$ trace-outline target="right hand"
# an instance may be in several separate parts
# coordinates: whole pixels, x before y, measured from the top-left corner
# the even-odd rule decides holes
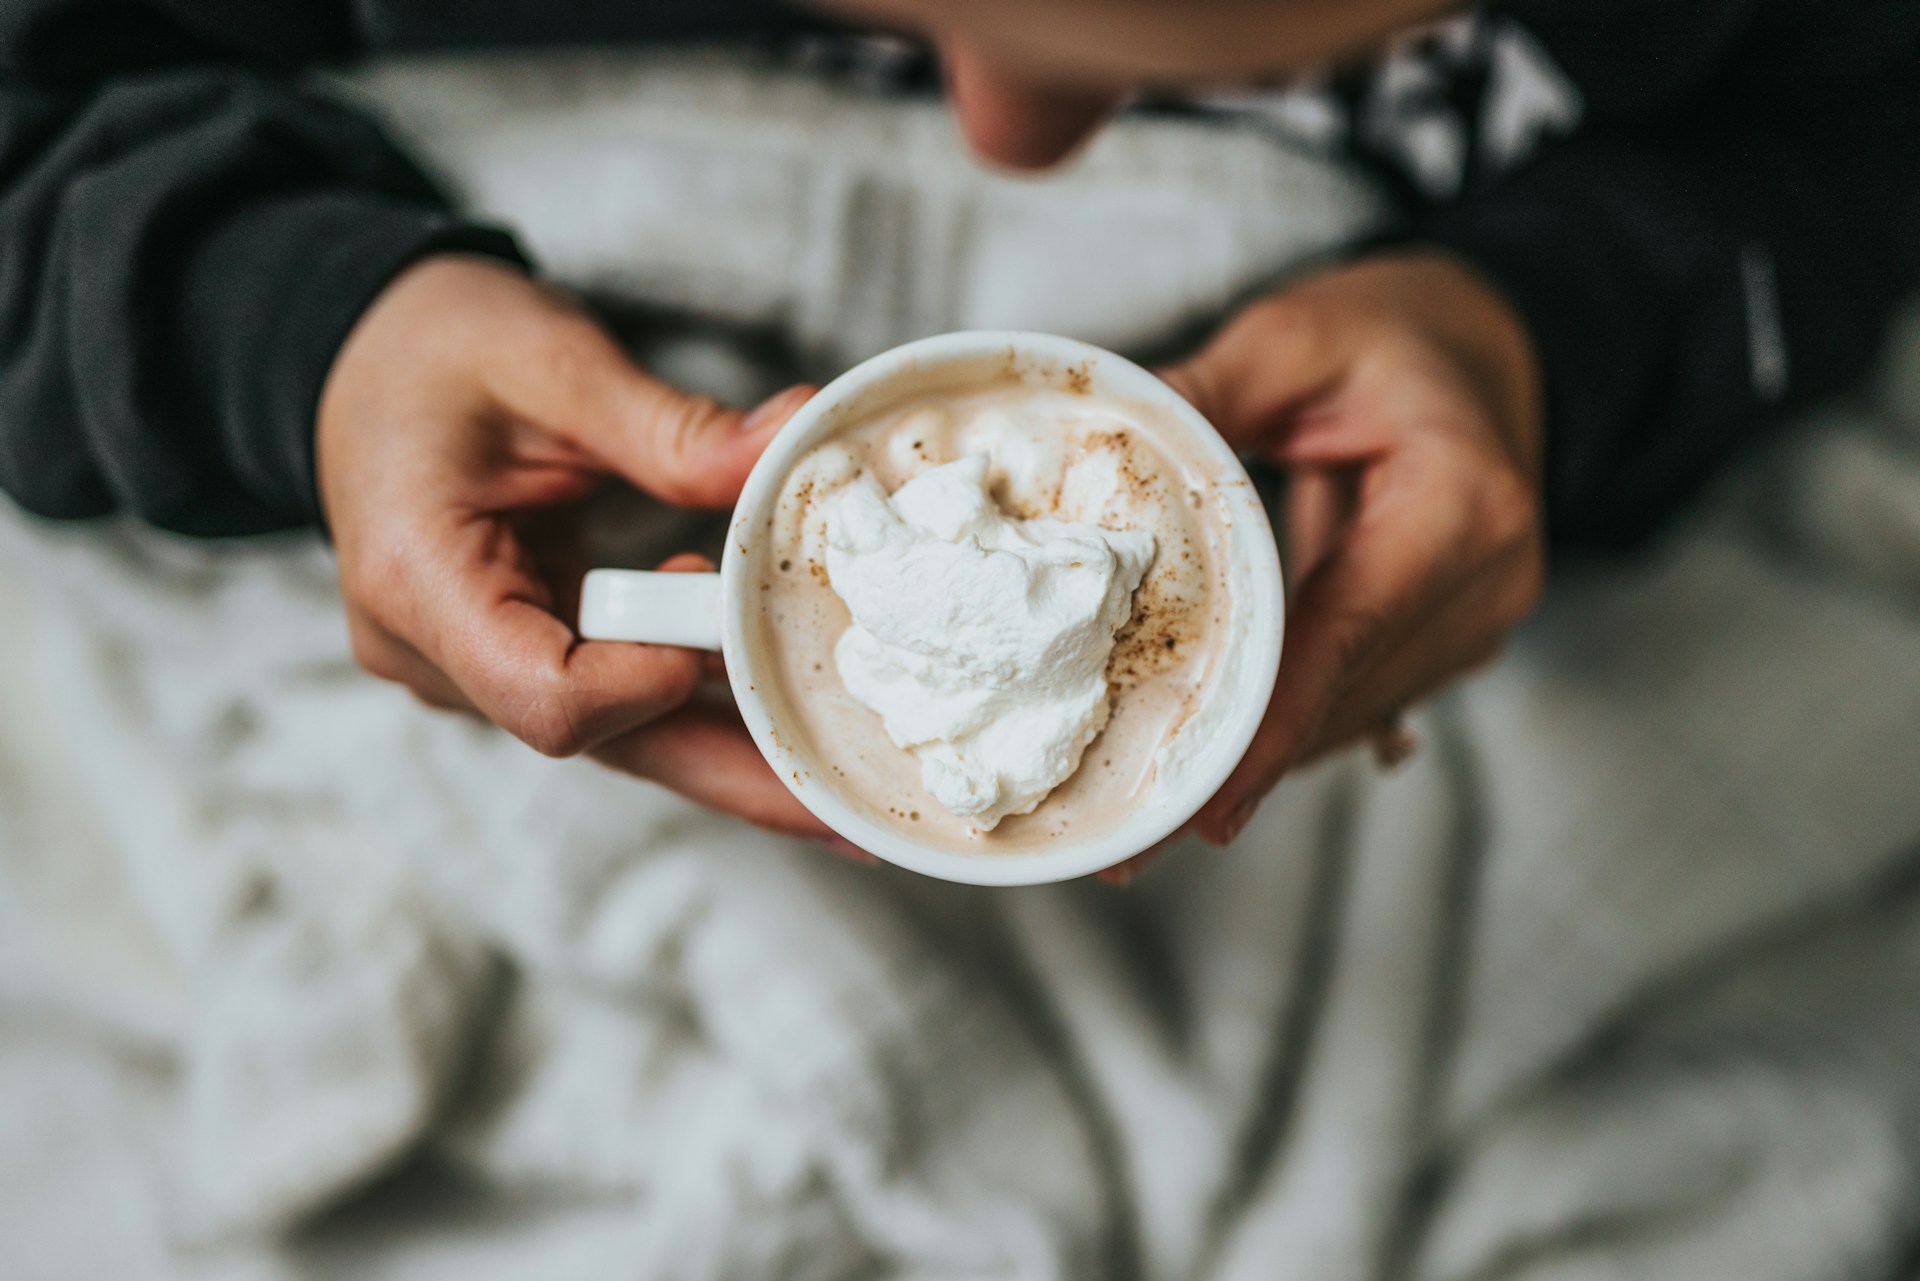
[[[1288,475],[1289,567],[1294,576],[1284,656],[1267,716],[1241,764],[1196,820],[1195,830],[1219,844],[1233,841],[1283,774],[1398,726],[1400,713],[1492,660],[1542,595],[1545,578],[1544,511],[1539,488],[1546,436],[1542,373],[1525,321],[1505,298],[1469,266],[1439,252],[1412,249],[1368,256],[1309,275],[1239,313],[1196,357],[1165,375],[1238,451],[1274,462]]]
[[[664,385],[637,368],[593,319],[507,264],[445,255],[422,260],[397,277],[359,320],[334,362],[319,404],[315,443],[321,500],[335,540],[343,599],[356,659],[373,674],[403,684],[434,707],[476,710],[548,756],[588,754],[763,827],[824,839],[831,835],[780,783],[735,716],[689,702],[703,674],[704,656],[685,649],[581,641],[565,617],[578,577],[546,569],[527,533],[610,478],[623,479],[672,504],[728,508],[772,435],[812,392],[795,387],[746,415]],[[665,569],[707,568],[698,557],[675,557]]]

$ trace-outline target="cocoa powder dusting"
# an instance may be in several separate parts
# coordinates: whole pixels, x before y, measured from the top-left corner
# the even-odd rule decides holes
[[[1135,596],[1133,614],[1118,633],[1106,669],[1106,677],[1117,695],[1179,667],[1200,650],[1204,641],[1201,605],[1191,600],[1175,599],[1165,588],[1164,575],[1151,571]]]
[[[1163,741],[1191,716],[1211,663],[1211,644],[1225,590],[1208,536],[1161,535],[1155,560],[1136,592],[1128,621],[1118,630],[1105,672],[1113,695],[1112,718],[1086,768],[1060,788],[1046,815],[1010,818],[991,838],[983,838],[947,815],[912,807],[921,787],[917,762],[891,749],[876,721],[869,727],[824,660],[849,619],[833,596],[826,566],[801,548],[815,537],[824,542],[823,497],[837,487],[806,480],[785,497],[790,542],[766,562],[784,573],[765,575],[784,599],[799,602],[809,617],[777,612],[767,620],[789,683],[807,695],[804,736],[836,779],[863,778],[862,788],[884,787],[875,807],[891,824],[912,825],[920,839],[942,845],[958,841],[1010,851],[1078,829],[1081,814],[1104,815],[1152,778],[1152,742]],[[1075,507],[1071,517],[1124,529],[1128,512],[1204,507],[1204,493],[1191,486],[1154,444],[1126,423],[1099,415],[1080,420],[1065,447],[1060,479],[1029,502],[1015,503],[1000,483],[991,496],[1016,519],[1066,519],[1063,484],[1076,463],[1097,452],[1110,458],[1118,500],[1096,513]],[[908,471],[945,460],[950,445],[916,430],[901,441],[909,451]],[[1043,375],[1055,390],[1092,395],[1092,370],[1086,366],[1056,367]],[[905,480],[880,455],[867,455],[860,465],[890,490]],[[1015,353],[1007,352],[1007,376],[1019,382]],[[876,743],[886,755],[878,764],[864,749]]]

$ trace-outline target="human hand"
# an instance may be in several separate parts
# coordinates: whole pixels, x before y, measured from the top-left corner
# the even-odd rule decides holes
[[[1287,540],[1293,589],[1283,663],[1268,713],[1245,759],[1193,824],[1199,834],[1220,844],[1234,839],[1284,772],[1396,725],[1399,712],[1495,656],[1510,628],[1534,607],[1543,589],[1545,564],[1539,487],[1543,426],[1541,379],[1526,330],[1503,299],[1467,269],[1438,253],[1406,253],[1369,258],[1313,276],[1243,311],[1195,358],[1165,375],[1237,448],[1287,469]]]
[[[578,577],[543,561],[537,529],[609,478],[621,478],[672,504],[729,507],[771,436],[812,392],[795,387],[745,415],[663,385],[634,366],[601,327],[559,295],[504,263],[447,255],[422,260],[396,278],[361,318],[333,363],[319,406],[315,445],[321,497],[337,548],[342,593],[356,658],[373,674],[405,685],[431,706],[478,711],[548,756],[590,755],[764,827],[822,838],[829,833],[778,781],[738,722],[719,709],[690,703],[707,659],[693,650],[580,641],[565,618]],[[668,562],[667,569],[708,568],[692,556]]]

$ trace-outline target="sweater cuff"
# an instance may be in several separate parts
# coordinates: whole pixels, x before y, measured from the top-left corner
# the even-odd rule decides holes
[[[1742,304],[1730,256],[1713,229],[1675,200],[1660,203],[1662,243],[1647,245],[1648,229],[1579,186],[1584,175],[1541,171],[1528,192],[1441,212],[1411,240],[1457,257],[1507,300],[1529,331],[1543,378],[1546,429],[1543,495],[1549,540],[1560,550],[1624,551],[1646,543],[1682,509],[1746,430],[1750,393],[1739,373],[1747,369]]]
[[[1426,228],[1416,242],[1460,260],[1508,303],[1528,331],[1542,380],[1545,438],[1542,495],[1551,542],[1585,542],[1591,522],[1589,483],[1606,470],[1608,443],[1604,421],[1596,421],[1604,398],[1579,395],[1575,390],[1621,384],[1628,371],[1608,367],[1608,344],[1600,343],[1575,319],[1593,313],[1593,300],[1586,294],[1596,286],[1583,269],[1583,247],[1573,242],[1555,243],[1551,231],[1536,225],[1501,225],[1497,218],[1492,225],[1446,220]],[[1659,512],[1626,513],[1615,506],[1612,515],[1625,522],[1627,542],[1658,520]],[[1614,493],[1610,503],[1632,502],[1632,494]]]
[[[315,422],[322,389],[338,352],[360,317],[395,276],[422,257],[438,253],[480,254],[526,267],[528,260],[507,231],[463,221],[442,210],[355,192],[300,192],[259,202],[228,219],[196,246],[184,280],[181,350],[200,353],[211,366],[202,371],[216,392],[221,447],[236,478],[276,526],[316,525],[321,519],[314,455]]]

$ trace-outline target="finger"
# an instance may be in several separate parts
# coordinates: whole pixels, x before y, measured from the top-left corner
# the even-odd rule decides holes
[[[1497,658],[1508,630],[1538,601],[1541,575],[1532,555],[1516,550],[1417,621],[1400,640],[1355,674],[1334,702],[1330,712],[1298,756],[1302,764],[1317,760],[1377,733],[1404,712]]]
[[[839,857],[862,866],[876,867],[882,865],[883,861],[879,857],[838,835],[832,835],[819,842]]]
[[[714,563],[702,554],[688,552],[677,554],[660,564],[656,572],[671,573],[693,573],[712,572],[716,569]]]
[[[1353,515],[1355,479],[1334,469],[1311,467],[1290,468],[1287,481],[1284,513],[1287,542],[1287,566],[1290,582],[1302,582],[1324,559]]]
[[[829,843],[843,840],[802,805],[776,775],[730,709],[696,704],[602,745],[593,755],[604,764],[658,783],[708,808],[734,815],[758,827]]]
[[[515,335],[520,340],[513,359],[492,361],[487,371],[495,398],[514,416],[573,442],[601,466],[669,503],[700,507],[730,507],[772,433],[813,393],[809,388],[792,388],[748,416],[708,398],[686,393],[646,374],[592,319],[557,304]]]
[[[766,399],[747,413],[742,422],[742,429],[750,433],[772,434],[777,431],[818,393],[819,389],[811,384],[802,383],[793,385]]]
[[[367,672],[379,679],[405,686],[420,702],[439,710],[471,712],[475,710],[471,702],[448,677],[411,646],[356,612],[349,615],[349,631],[355,660]]]
[[[659,572],[686,573],[714,572],[717,566],[705,556],[695,553],[682,553],[670,558],[659,566]],[[724,654],[718,650],[701,653],[701,682],[726,685],[728,677]]]
[[[1442,477],[1436,486],[1409,481],[1389,463],[1368,477],[1361,513],[1324,559],[1304,580],[1289,611],[1289,633],[1273,700],[1245,758],[1196,820],[1196,830],[1215,843],[1229,843],[1251,818],[1259,801],[1297,760],[1352,674],[1393,643],[1430,602],[1452,592],[1460,580],[1457,562],[1464,514],[1457,490]]]
[[[693,396],[641,374],[632,414],[621,430],[602,436],[599,446],[602,459],[619,474],[662,500],[681,506],[724,508],[733,506],[751,470],[774,435],[818,390],[806,384],[787,389],[744,415],[707,398]]]
[[[567,506],[528,513],[515,519],[515,534],[526,553],[530,573],[552,591],[550,611],[563,620],[578,619],[580,595],[592,558],[578,507]]]
[[[1263,448],[1298,415],[1300,410],[1332,389],[1346,370],[1348,351],[1336,328],[1311,308],[1281,295],[1257,303],[1240,313],[1195,357],[1162,373],[1163,379],[1197,408],[1235,449],[1250,451]]]
[[[1106,884],[1119,888],[1125,888],[1166,853],[1171,847],[1187,837],[1190,831],[1186,826],[1143,851],[1114,866],[1095,873],[1095,878]]]
[[[1019,170],[1042,170],[1060,163],[1091,138],[1121,104],[1125,95],[1110,89],[1053,82],[1014,71],[964,41],[949,39],[942,44],[942,59],[950,102],[964,136],[977,154],[996,163]]]
[[[435,710],[473,714],[478,714],[478,710],[451,679],[416,653],[401,657],[401,662],[405,669],[404,674],[397,678],[421,703]]]
[[[699,682],[702,658],[695,650],[581,640],[554,612],[553,592],[534,574],[531,559],[505,521],[473,518],[442,536],[444,548],[419,556],[412,590],[404,592],[405,625],[392,628],[448,676],[482,713],[544,754],[571,757],[652,720],[685,702]],[[417,571],[426,565],[435,569],[430,577]]]
[[[562,758],[580,754],[663,715],[685,702],[700,680],[701,655],[688,649],[581,640],[540,603],[522,598],[507,597],[494,602],[484,618],[463,629],[452,648],[449,673],[485,714],[543,754]]]
[[[719,683],[726,683],[729,678],[724,656],[721,652],[712,652],[705,655],[703,661],[703,679]]]
[[[1195,829],[1215,844],[1230,844],[1250,820],[1258,802],[1289,768],[1322,719],[1344,665],[1364,658],[1381,641],[1392,616],[1363,604],[1369,593],[1353,584],[1362,575],[1344,563],[1353,557],[1336,552],[1303,581],[1290,612],[1289,633],[1273,698],[1251,745],[1225,784],[1196,817]]]

